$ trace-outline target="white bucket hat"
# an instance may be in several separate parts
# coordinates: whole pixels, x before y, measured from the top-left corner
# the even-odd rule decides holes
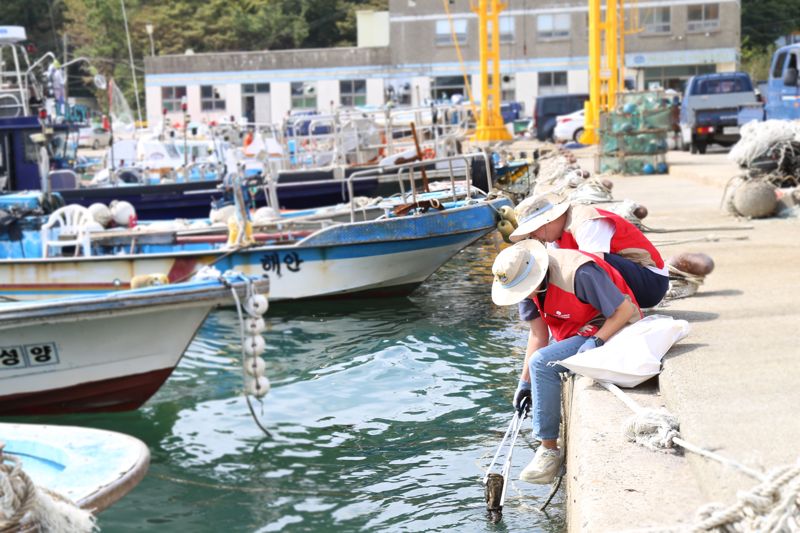
[[[569,202],[558,195],[550,193],[527,198],[515,207],[515,214],[518,222],[518,226],[511,234],[509,239],[513,242],[518,242],[528,237],[528,235],[544,225],[555,220],[567,211],[570,206]]]
[[[492,269],[494,279],[492,287],[492,299],[495,304],[503,306],[517,304],[530,295],[541,283],[544,278],[548,267],[549,257],[543,244],[535,240],[526,240],[517,243],[501,251],[495,259]]]

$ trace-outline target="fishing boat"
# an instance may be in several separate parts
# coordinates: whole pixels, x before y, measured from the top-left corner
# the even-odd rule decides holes
[[[0,294],[16,299],[51,298],[58,295],[97,293],[127,287],[134,276],[165,272],[170,281],[180,281],[208,264],[220,270],[232,269],[249,276],[267,276],[270,281],[270,301],[359,296],[400,296],[409,294],[455,254],[496,228],[500,209],[512,203],[507,197],[489,197],[469,184],[459,188],[451,178],[449,190],[420,194],[408,185],[416,181],[414,170],[421,163],[409,163],[393,174],[395,180],[409,179],[401,198],[363,208],[351,203],[346,206],[347,222],[332,216],[280,217],[255,226],[248,241],[233,239],[226,227],[191,229],[176,231],[119,229],[88,233],[90,254],[76,256],[72,248],[61,248],[62,255],[42,257],[42,221],[29,218],[20,220],[19,241],[0,240]],[[375,171],[363,171],[348,178],[346,183],[351,193],[358,179],[375,179]]]
[[[216,279],[200,280],[171,285],[161,285],[129,290],[118,290],[122,284],[109,283],[106,294],[75,297],[38,302],[15,302],[0,305],[0,415],[25,415],[128,410],[137,408],[155,393],[171,373],[210,311],[218,305],[232,303],[234,290],[241,299],[251,290],[264,293],[268,287],[267,279],[254,280],[231,274]],[[51,282],[59,287],[61,273],[57,267],[50,269]],[[106,266],[95,264],[98,270],[82,269],[85,276],[100,275]]]
[[[16,457],[21,463],[21,468],[36,486],[47,489],[67,498],[81,508],[97,513],[105,510],[132,490],[144,477],[148,469],[150,458],[149,450],[143,442],[133,437],[113,431],[78,427],[35,424],[0,423],[0,442],[4,443],[2,454]]]

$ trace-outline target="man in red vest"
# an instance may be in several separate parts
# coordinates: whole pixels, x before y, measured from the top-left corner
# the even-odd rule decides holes
[[[611,212],[588,205],[573,205],[553,193],[525,199],[515,210],[519,225],[510,237],[512,242],[533,238],[549,244],[550,248],[576,249],[597,255],[617,269],[633,291],[640,306],[646,308],[655,306],[662,300],[669,286],[668,271],[660,254],[640,230],[627,220]]]
[[[601,346],[624,326],[641,318],[641,312],[631,289],[616,269],[598,256],[576,250],[564,249],[547,250],[538,240],[525,240],[503,250],[495,259],[492,270],[493,274],[492,299],[496,305],[515,305],[528,300],[534,308],[529,317],[530,329],[525,362],[513,402],[515,408],[519,409],[525,398],[532,399],[531,407],[534,435],[542,441],[533,459],[520,474],[520,479],[533,483],[550,483],[562,464],[563,456],[557,445],[561,416],[561,382],[558,374],[567,370],[556,363],[577,353]],[[550,335],[555,342],[549,344]]]

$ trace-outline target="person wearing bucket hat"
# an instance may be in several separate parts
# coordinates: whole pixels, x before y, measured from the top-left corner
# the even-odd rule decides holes
[[[521,472],[520,479],[532,483],[551,483],[563,461],[563,455],[557,444],[561,418],[561,382],[558,374],[567,370],[556,363],[577,353],[598,347],[628,323],[640,319],[642,315],[632,291],[618,271],[602,259],[592,254],[570,249],[547,249],[537,240],[523,240],[501,251],[493,263],[492,301],[497,305],[508,306],[529,300],[536,311],[530,318],[530,329],[524,365],[513,400],[514,408],[519,409],[525,397],[531,398],[533,431],[541,443],[533,459]]]
[[[645,308],[657,305],[663,298],[669,287],[668,270],[659,252],[636,226],[615,213],[588,205],[571,205],[560,196],[550,193],[525,199],[514,210],[519,223],[515,231],[510,234],[510,241],[515,242],[528,238],[534,238],[557,248],[579,250],[597,255],[617,269],[633,291],[640,305]],[[523,319],[531,309],[529,305],[520,305],[520,312]]]

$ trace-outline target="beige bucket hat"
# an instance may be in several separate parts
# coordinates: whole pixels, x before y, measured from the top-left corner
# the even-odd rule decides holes
[[[501,306],[517,304],[530,295],[540,284],[544,278],[548,267],[549,258],[544,245],[537,240],[526,240],[517,243],[501,251],[495,259],[492,269],[494,279],[492,286],[492,299],[495,304]]]
[[[568,201],[557,194],[551,193],[547,193],[537,196],[529,197],[516,206],[515,213],[518,222],[518,226],[511,234],[509,239],[513,242],[518,242],[528,237],[528,235],[544,225],[555,220],[567,211],[570,205]]]

